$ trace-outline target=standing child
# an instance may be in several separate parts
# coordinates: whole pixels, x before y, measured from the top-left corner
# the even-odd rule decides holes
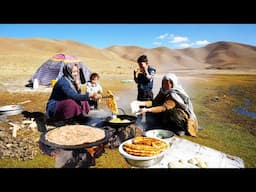
[[[153,67],[148,64],[148,59],[146,55],[141,55],[137,60],[137,61],[139,68],[136,70],[134,70],[134,81],[136,82],[137,86],[138,93],[137,96],[137,100],[142,101],[152,101],[153,99],[153,93],[152,91],[153,87],[153,83],[154,75],[156,72],[156,71]]]
[[[103,92],[103,90],[101,86],[98,81],[99,81],[100,77],[98,73],[92,73],[90,76],[90,81],[88,81],[86,85],[87,85],[87,92],[91,94],[102,94]],[[90,99],[89,102],[90,108],[93,109],[98,109],[98,100],[92,99]]]

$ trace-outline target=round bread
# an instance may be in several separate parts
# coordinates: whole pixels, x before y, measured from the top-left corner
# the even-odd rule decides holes
[[[52,130],[46,133],[45,138],[46,141],[59,145],[67,146],[76,145],[81,145],[83,144],[96,142],[101,140],[105,138],[105,131],[101,129],[83,125],[66,125],[68,126],[63,126]]]
[[[168,148],[168,147],[167,143],[158,139],[154,138],[138,136],[134,138],[133,138],[131,143],[125,143],[123,146],[123,148],[128,154],[138,156],[153,156],[158,155],[162,152]]]

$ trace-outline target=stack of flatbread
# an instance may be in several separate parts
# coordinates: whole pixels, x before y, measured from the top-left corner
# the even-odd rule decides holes
[[[131,143],[128,143],[128,142],[123,145],[123,148],[128,154],[138,156],[154,156],[158,155],[170,146],[165,142],[161,140],[154,138],[138,136],[133,139]]]

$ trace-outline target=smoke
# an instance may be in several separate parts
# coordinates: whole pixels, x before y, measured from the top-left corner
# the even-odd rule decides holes
[[[129,89],[126,89],[121,91],[117,93],[116,92],[117,99],[118,97],[117,102],[118,108],[124,109],[125,113],[129,114],[133,113],[131,111],[130,103],[135,100],[137,99],[137,85],[134,81],[133,83],[130,83],[130,85]],[[155,97],[159,91],[159,90],[161,86],[161,80],[162,76],[158,74],[156,74],[154,78],[154,82],[153,91]]]
[[[82,149],[66,150],[62,149],[58,149],[57,153],[56,151],[55,164],[55,168],[87,168],[91,166],[91,165],[95,165],[95,160],[93,160],[93,158],[86,150]]]
[[[126,114],[131,114],[131,112],[130,103],[135,100],[136,100],[137,96],[137,91],[136,87],[131,87],[131,89],[123,91],[117,93],[117,97],[119,98],[117,102],[118,108],[119,108],[123,109]],[[122,113],[122,111],[119,112]]]
[[[70,160],[72,157],[72,151],[60,150],[59,149],[56,153],[55,162],[55,168],[60,168],[64,167],[64,166],[68,160]]]

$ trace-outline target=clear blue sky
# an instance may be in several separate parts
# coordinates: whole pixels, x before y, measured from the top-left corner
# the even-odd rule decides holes
[[[201,47],[217,41],[229,41],[247,44],[256,46],[256,24],[0,24],[0,37],[21,38],[45,38],[61,40],[72,40],[99,48],[105,48],[113,45],[126,46],[137,46],[147,48],[153,48],[163,46],[176,49],[190,47]]]

